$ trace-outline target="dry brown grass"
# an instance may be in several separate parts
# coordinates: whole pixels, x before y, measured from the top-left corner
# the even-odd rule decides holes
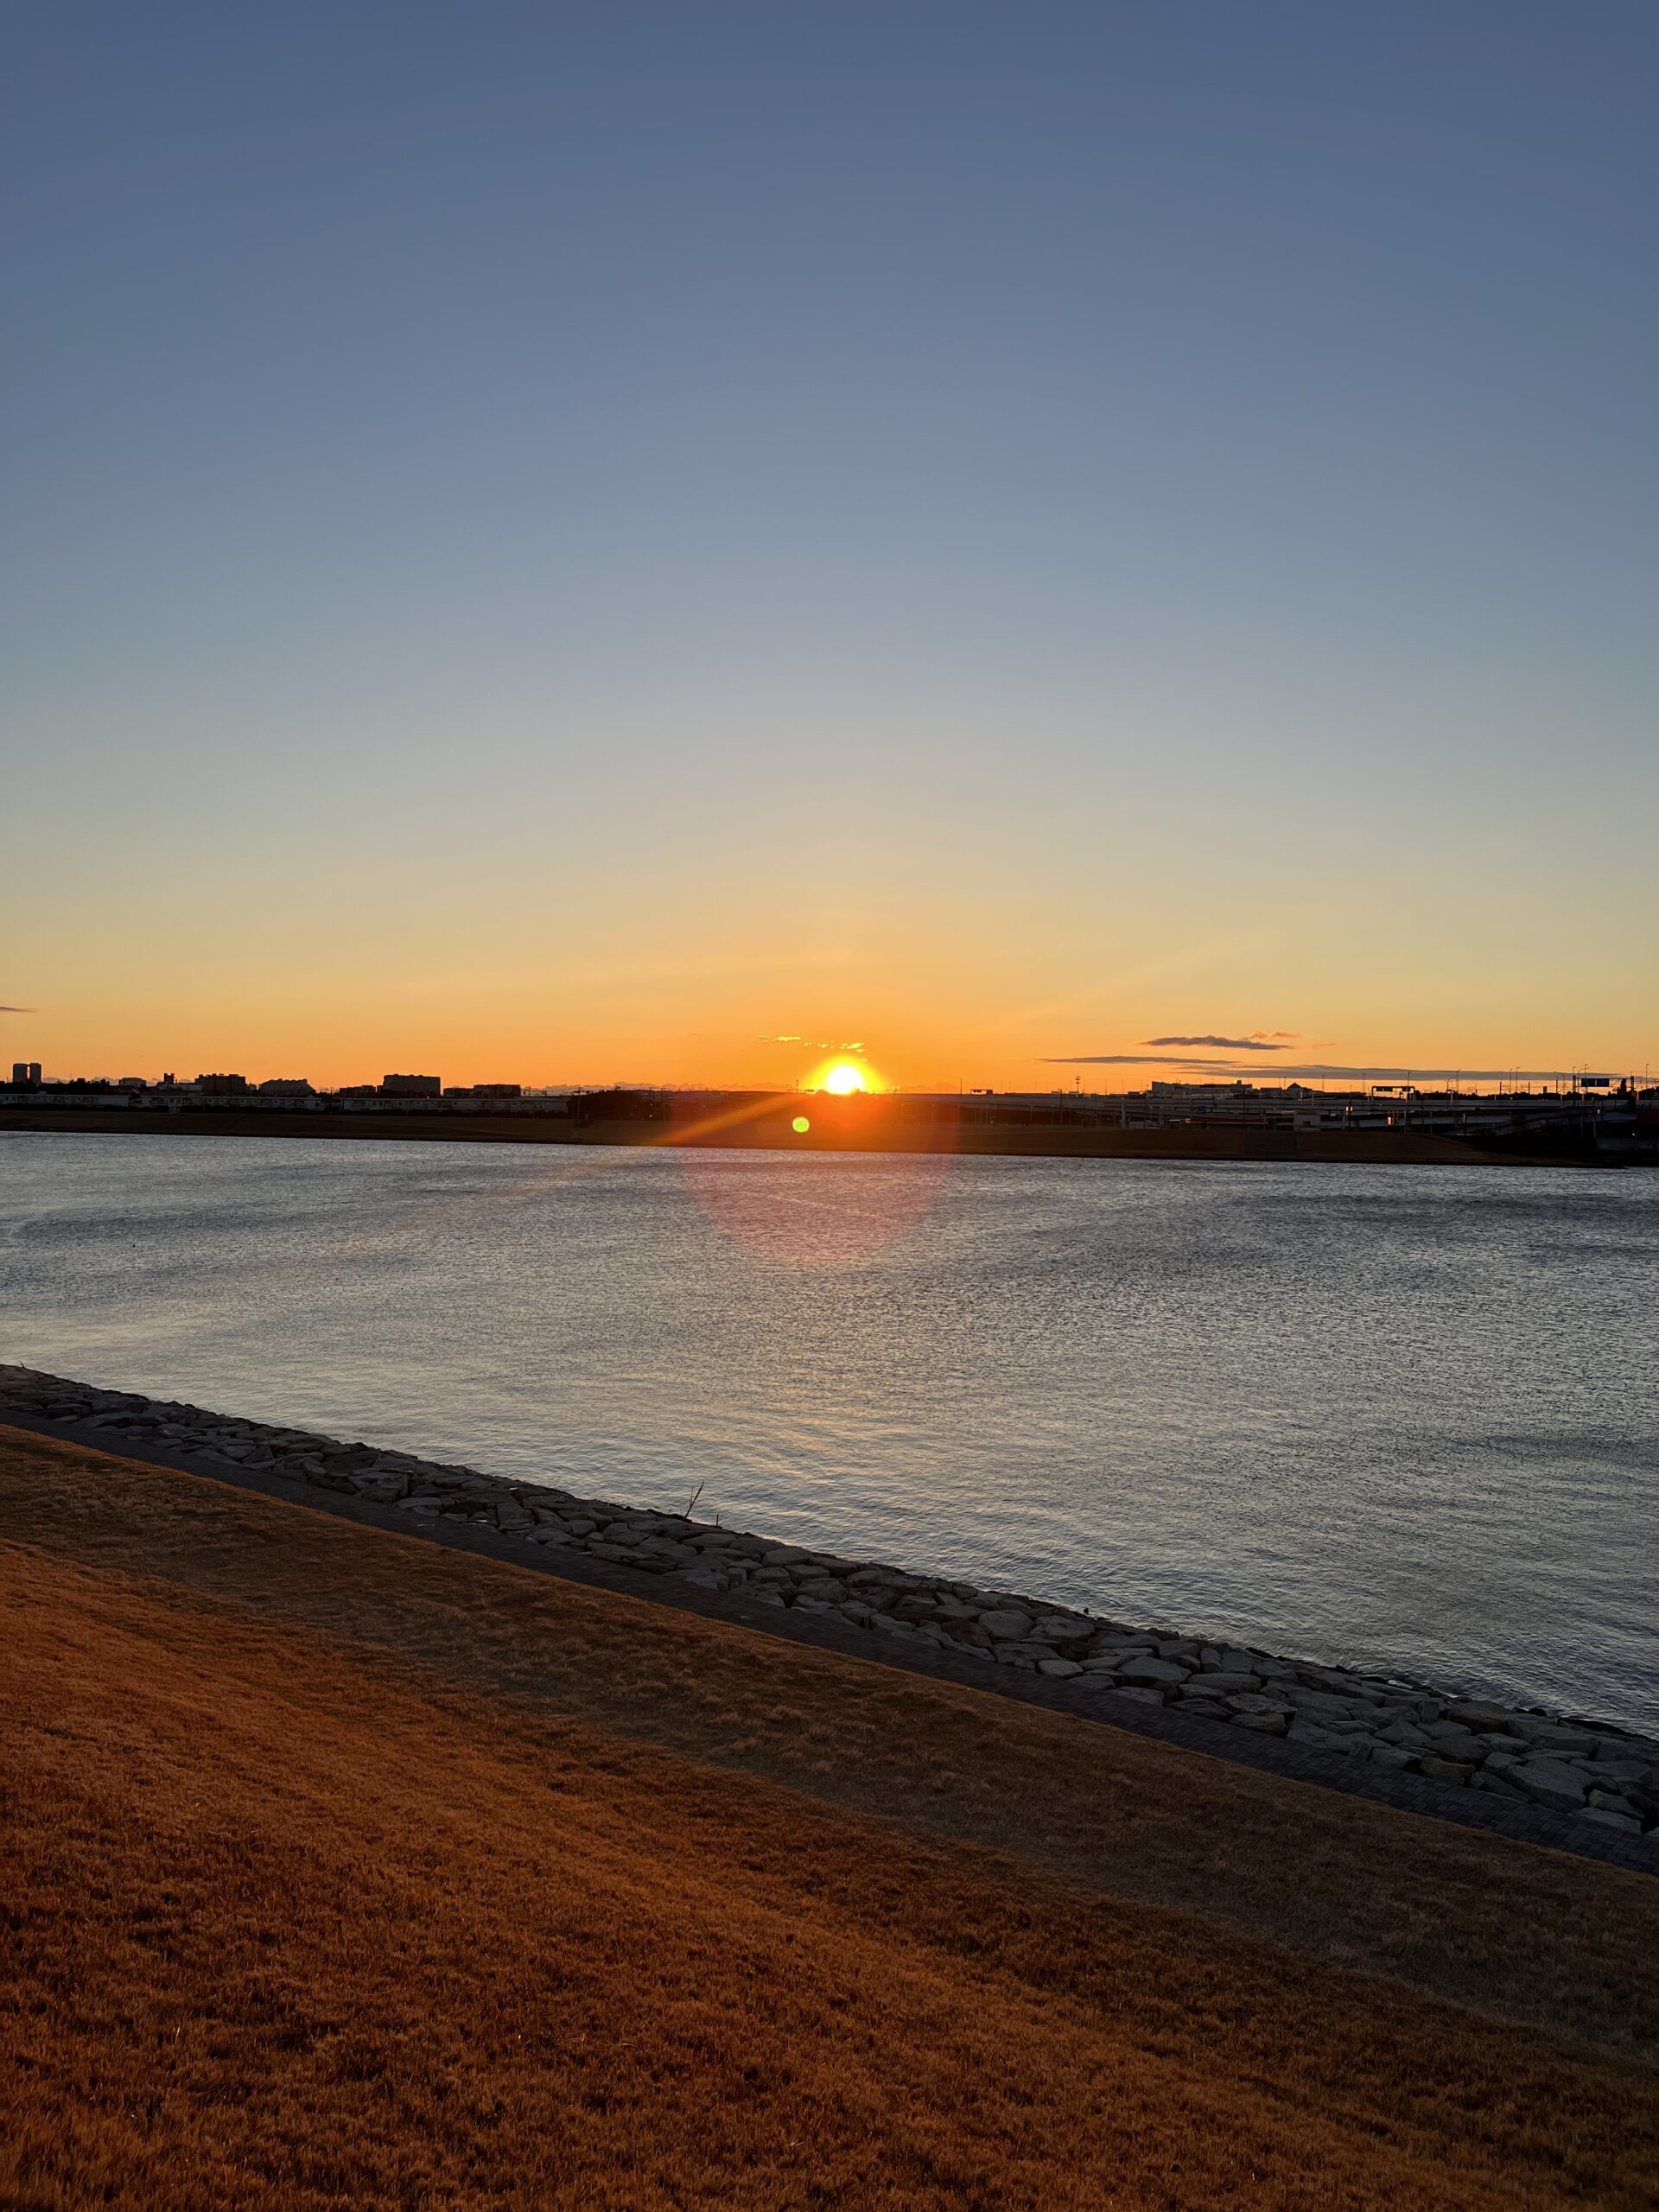
[[[0,1440],[5,1611],[0,2205],[12,2211],[325,2207],[1281,2207],[1649,2205],[1659,2186],[1651,2037],[1656,1883],[1454,1830],[1061,1719],[16,1434]]]

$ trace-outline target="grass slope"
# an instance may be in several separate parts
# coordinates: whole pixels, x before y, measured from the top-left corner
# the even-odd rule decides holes
[[[14,1433],[0,1433],[0,1569],[5,1575],[0,1885],[0,2204],[10,2212],[333,2207],[1093,2207],[1647,2206],[1659,2190],[1654,1977],[1659,1883],[1370,1806],[1039,1712]]]

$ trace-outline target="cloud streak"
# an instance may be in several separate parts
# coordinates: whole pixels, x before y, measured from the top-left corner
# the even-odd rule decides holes
[[[1283,1052],[1294,1037],[1294,1033],[1268,1033],[1257,1032],[1241,1039],[1216,1034],[1163,1036],[1142,1041],[1148,1046],[1207,1046],[1258,1052]]]
[[[815,1051],[861,1054],[867,1050],[864,1040],[814,1040],[800,1035],[791,1033],[764,1036],[756,1040],[762,1045],[798,1046]]]
[[[1322,1077],[1389,1081],[1458,1080],[1465,1081],[1572,1081],[1580,1071],[1571,1069],[1402,1067],[1309,1064],[1294,1065],[1275,1065],[1274,1076],[1298,1078]],[[1232,1064],[1224,1061],[1144,1053],[1097,1055],[1050,1056],[1041,1063],[1053,1065],[1158,1066],[1185,1068],[1201,1077],[1242,1072]]]

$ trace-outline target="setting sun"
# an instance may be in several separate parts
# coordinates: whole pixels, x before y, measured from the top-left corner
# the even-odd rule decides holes
[[[871,1088],[868,1071],[858,1064],[843,1058],[832,1064],[817,1077],[815,1086],[832,1095],[845,1096]]]

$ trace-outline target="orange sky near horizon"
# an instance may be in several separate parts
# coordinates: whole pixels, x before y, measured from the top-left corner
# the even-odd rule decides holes
[[[207,928],[196,899],[141,915],[113,898],[78,919],[33,900],[12,940],[12,974],[32,985],[30,1008],[6,1013],[0,1059],[40,1059],[48,1074],[304,1076],[321,1088],[419,1071],[451,1083],[791,1084],[807,1079],[829,1052],[858,1047],[885,1083],[909,1088],[1119,1089],[1181,1071],[1158,1060],[1230,1061],[1259,1081],[1289,1065],[1644,1070],[1654,1051],[1614,969],[1580,962],[1557,913],[1461,918],[1456,962],[1436,954],[1445,912],[1379,933],[1361,901],[1312,927],[1295,912],[1205,929],[1179,919],[1179,899],[1100,909],[1064,895],[1019,922],[965,895],[912,905],[902,893],[868,894],[853,914],[824,912],[785,931],[759,893],[751,928],[705,915],[675,931],[658,916],[607,921],[603,906],[514,914],[511,898],[455,895],[434,907],[358,890],[329,900],[213,898],[219,918]],[[1281,1052],[1177,1046],[1147,1052],[1143,1068],[1057,1065],[1068,1055],[1134,1053],[1153,1038],[1251,1035],[1281,1031]]]

